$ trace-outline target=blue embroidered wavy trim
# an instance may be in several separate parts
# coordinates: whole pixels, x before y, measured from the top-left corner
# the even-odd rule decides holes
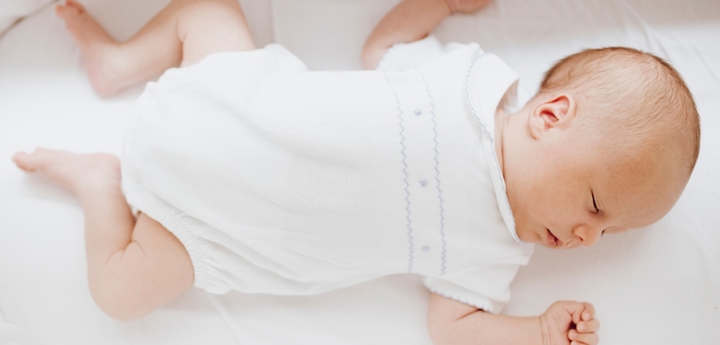
[[[401,102],[392,82],[388,76],[388,72],[384,71],[384,76],[388,83],[394,95],[396,101],[398,113],[399,125],[400,129],[399,134],[401,138],[400,143],[402,148],[401,149],[406,197],[405,195],[406,204],[406,214],[408,233],[409,250],[408,273],[412,273],[414,258],[414,254],[413,233],[410,208],[411,202],[410,203],[409,179],[407,160],[405,140],[406,138],[404,134],[405,130],[403,117],[402,116],[403,112],[401,108]]]
[[[435,164],[434,168],[435,172],[435,179],[437,183],[437,187],[440,212],[440,230],[442,247],[441,252],[441,274],[444,275],[446,268],[446,244],[444,226],[445,226],[444,209],[441,185],[439,166],[439,162],[438,158],[439,154],[438,147],[439,143],[437,139],[438,136],[435,109],[434,98],[430,89],[429,84],[422,70],[418,67],[417,69],[424,83],[430,100],[433,130],[434,136],[433,135],[434,146],[433,148],[435,153],[434,158]]]

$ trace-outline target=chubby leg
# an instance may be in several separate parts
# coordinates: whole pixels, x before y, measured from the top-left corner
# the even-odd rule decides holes
[[[89,284],[91,293],[98,306],[110,316],[119,320],[130,320],[140,318],[165,304],[193,285],[193,267],[187,252],[179,240],[160,224],[143,214],[136,221],[131,212],[120,189],[120,167],[118,158],[105,154],[90,154],[84,155],[52,150],[38,149],[32,154],[20,152],[13,157],[13,161],[23,170],[42,174],[72,192],[78,197],[85,212],[86,244]]]
[[[93,88],[100,96],[110,96],[125,88],[147,80],[172,67],[189,65],[198,62],[208,55],[218,52],[251,50],[255,47],[241,8],[236,0],[174,0],[141,29],[136,35],[124,42],[117,42],[90,16],[82,5],[74,0],[67,0],[65,4],[56,6],[57,15],[64,20],[67,28],[80,48],[84,63]]]

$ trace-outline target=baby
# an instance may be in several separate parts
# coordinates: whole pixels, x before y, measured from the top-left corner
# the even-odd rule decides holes
[[[429,336],[437,344],[597,344],[599,323],[591,303],[555,302],[539,317],[514,317],[498,314],[509,299],[509,285],[520,266],[527,263],[535,242],[555,249],[594,245],[602,235],[647,226],[664,216],[679,198],[693,170],[699,149],[699,119],[690,93],[677,72],[660,58],[624,47],[588,50],[566,57],[548,71],[538,93],[520,109],[514,108],[518,76],[496,56],[484,53],[476,44],[439,46],[428,34],[447,14],[480,10],[488,1],[456,0],[405,0],[379,23],[363,49],[363,63],[374,71],[308,72],[304,64],[281,46],[275,44],[256,50],[237,0],[174,0],[128,42],[115,43],[78,3],[70,0],[56,10],[80,47],[92,85],[100,95],[109,95],[167,70],[157,82],[148,83],[129,126],[121,161],[107,154],[82,155],[38,148],[33,154],[18,153],[12,158],[23,171],[40,172],[76,194],[85,210],[89,286],[94,299],[104,312],[119,320],[137,319],[160,307],[194,285],[215,294],[230,291],[292,295],[316,294],[392,274],[420,273],[431,294],[428,315]],[[407,56],[426,56],[428,61],[408,62]]]

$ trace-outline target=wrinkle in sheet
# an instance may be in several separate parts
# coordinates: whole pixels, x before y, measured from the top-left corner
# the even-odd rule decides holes
[[[650,52],[663,58],[670,62],[670,57],[668,52],[657,37],[659,34],[649,25],[632,5],[626,0],[617,0],[618,8],[623,8],[628,13],[632,15],[632,19],[636,21],[637,24],[639,24],[640,30],[645,38],[650,48]]]
[[[707,76],[714,82],[720,92],[720,77],[716,73],[712,67],[712,64],[708,62],[708,60],[705,55],[703,55],[696,45],[692,45],[691,47],[694,54],[701,63],[704,68],[708,74]]]

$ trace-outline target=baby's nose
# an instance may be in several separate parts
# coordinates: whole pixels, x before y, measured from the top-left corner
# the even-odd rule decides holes
[[[576,229],[575,234],[582,245],[589,247],[595,245],[601,236],[602,232],[602,229],[595,229],[592,227],[586,226],[588,227],[583,227]]]

